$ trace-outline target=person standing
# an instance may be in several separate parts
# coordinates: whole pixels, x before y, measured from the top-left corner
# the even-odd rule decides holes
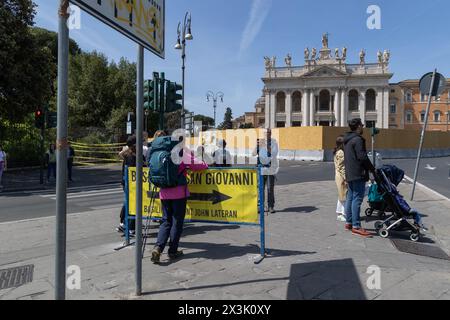
[[[55,144],[49,144],[49,149],[46,153],[47,174],[47,182],[50,183],[50,179],[53,174],[54,177],[56,182],[56,149]]]
[[[253,156],[257,155],[258,159],[258,163],[262,166],[261,174],[262,173],[264,180],[264,188],[267,189],[267,193],[268,209],[271,214],[275,213],[275,198],[274,189],[275,185],[276,175],[279,169],[278,150],[278,144],[276,140],[272,139],[271,132],[270,128],[267,132],[267,139],[262,139],[258,140],[257,145],[257,149],[253,152]]]
[[[122,178],[121,182],[124,192],[126,192],[125,187],[125,174],[128,174],[125,169],[128,167],[136,167],[136,136],[132,135],[127,140],[127,148],[122,154],[123,159],[122,166]],[[121,210],[120,215],[120,225],[115,229],[119,232],[125,232],[125,220],[126,208],[124,203]],[[135,220],[130,220],[128,225],[131,232],[129,233],[133,233],[135,228]]]
[[[68,142],[67,156],[68,158],[68,178],[70,182],[73,182],[72,177],[72,172],[74,159],[75,155],[75,151],[71,144],[71,142]]]
[[[344,159],[346,178],[348,185],[348,191],[345,209],[346,216],[346,230],[351,230],[353,234],[365,237],[370,237],[369,233],[361,227],[361,222],[360,215],[361,207],[365,194],[366,181],[369,181],[369,172],[375,173],[375,169],[367,155],[366,142],[362,136],[364,129],[364,125],[360,118],[350,120],[349,125],[351,132],[347,133],[344,139]]]
[[[217,143],[218,148],[213,154],[214,163],[213,167],[223,167],[223,168],[227,167],[231,167],[232,163],[232,157],[230,153],[226,148],[227,144],[225,140],[224,141],[223,139],[218,141],[218,145]]]
[[[3,149],[2,145],[0,145],[0,190],[4,189],[3,188],[2,180],[3,172],[5,172],[7,169],[7,155],[5,151]]]
[[[161,203],[163,214],[162,223],[160,227],[156,244],[151,254],[151,261],[157,265],[160,261],[160,257],[164,250],[170,237],[168,255],[170,261],[183,257],[183,251],[179,251],[179,242],[182,234],[186,211],[187,201],[190,195],[188,188],[187,178],[188,170],[193,171],[200,171],[205,170],[209,167],[206,163],[195,158],[192,152],[187,148],[180,149],[180,161],[178,167],[174,162],[172,149],[170,152],[170,160],[166,161],[165,155],[169,152],[168,147],[173,146],[173,142],[172,137],[160,137],[152,143],[150,158],[150,171],[162,172],[156,168],[163,168],[165,162],[173,162],[167,165],[170,168],[174,168],[177,173],[177,181],[175,187],[161,187],[160,192]]]
[[[348,190],[347,185],[345,173],[344,146],[344,136],[340,135],[336,141],[336,146],[334,152],[335,176],[335,181],[337,186],[338,192],[338,198],[336,211],[337,215],[337,220],[342,222],[346,222],[345,205]]]

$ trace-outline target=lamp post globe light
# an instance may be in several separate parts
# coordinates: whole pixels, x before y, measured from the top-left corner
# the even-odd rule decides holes
[[[186,12],[184,20],[183,26],[181,26],[181,21],[178,26],[177,30],[178,36],[177,42],[174,48],[177,50],[182,50],[182,56],[181,54],[182,60],[182,107],[181,124],[181,128],[185,128],[185,102],[184,104],[185,98],[185,71],[186,49],[186,40],[193,40],[193,37],[191,29],[191,14],[188,12]]]
[[[223,92],[219,92],[215,93],[211,91],[208,91],[207,94],[207,101],[209,102],[211,98],[213,102],[214,114],[214,128],[216,128],[216,118],[217,102],[220,97],[221,102],[223,103],[224,94]]]

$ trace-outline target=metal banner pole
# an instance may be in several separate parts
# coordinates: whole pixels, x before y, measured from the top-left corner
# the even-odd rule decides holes
[[[256,264],[258,264],[262,262],[266,255],[265,242],[265,229],[264,210],[265,202],[264,181],[263,179],[261,166],[259,164],[258,169],[258,174],[259,180],[258,178],[259,183],[258,187],[259,197],[259,203],[260,225],[260,257],[253,262]]]
[[[427,107],[425,117],[424,125],[422,130],[419,149],[417,159],[414,176],[413,188],[412,189],[411,201],[415,200],[414,199],[415,191],[417,182],[418,174],[420,163],[421,158],[424,139],[428,122],[428,118],[430,110],[432,98],[433,88],[434,88],[437,71],[437,69],[435,69],[433,74],[429,92]]]
[[[58,56],[58,82],[57,105],[57,166],[56,199],[56,239],[55,272],[55,300],[65,300],[66,276],[66,225],[67,203],[67,135],[68,127],[67,123],[68,113],[68,76],[69,48],[69,31],[67,26],[69,2],[68,0],[61,0],[59,9]]]
[[[128,180],[129,172],[129,167],[125,166],[124,178],[125,180],[125,193],[126,191],[125,198],[125,220],[124,218],[125,226],[125,237],[126,241],[125,245],[128,246],[130,245],[129,223],[130,220],[129,215],[129,178]]]

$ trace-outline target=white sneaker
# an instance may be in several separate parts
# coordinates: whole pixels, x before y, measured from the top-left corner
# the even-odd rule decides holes
[[[337,221],[344,222],[346,222],[346,217],[343,215],[338,215],[337,217]]]

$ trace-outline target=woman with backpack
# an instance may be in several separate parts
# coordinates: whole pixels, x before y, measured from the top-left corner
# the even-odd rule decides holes
[[[186,148],[181,140],[175,141],[169,136],[157,138],[152,144],[149,161],[150,173],[150,179],[152,184],[160,188],[159,192],[163,214],[162,223],[159,229],[157,242],[152,252],[151,261],[156,264],[160,262],[160,257],[164,250],[170,237],[168,254],[169,260],[174,260],[180,258],[184,253],[178,250],[180,240],[183,230],[183,226],[185,218],[187,201],[190,195],[188,188],[187,177],[188,171],[199,171],[206,170],[209,166],[204,162],[199,160],[194,157],[193,152]]]

